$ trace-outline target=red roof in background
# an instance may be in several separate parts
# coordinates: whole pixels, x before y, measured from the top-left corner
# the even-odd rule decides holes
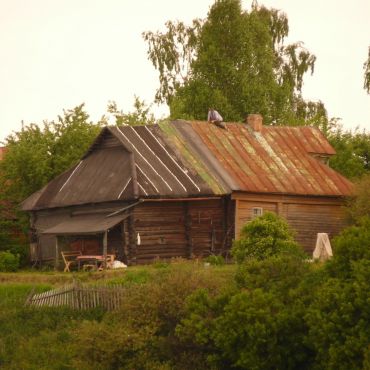
[[[249,126],[244,124],[228,123],[225,130],[204,122],[194,121],[190,123],[193,130],[199,135],[204,143],[239,186],[236,190],[263,193],[279,193],[303,195],[314,195],[345,196],[350,194],[352,189],[352,183],[325,164],[318,160],[311,154],[326,155],[332,155],[336,152],[318,129],[310,127],[282,127],[264,126],[260,132],[253,131]]]

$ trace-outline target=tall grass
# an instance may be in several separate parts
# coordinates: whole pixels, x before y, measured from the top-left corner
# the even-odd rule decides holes
[[[172,351],[172,340],[175,327],[181,316],[186,297],[199,287],[204,287],[212,291],[217,291],[229,281],[234,271],[234,266],[211,267],[189,262],[157,263],[151,266],[138,266],[123,270],[86,273],[34,272],[5,273],[0,275],[0,368],[9,369],[96,369],[129,368],[167,369]],[[125,286],[127,290],[127,297],[121,309],[115,312],[106,313],[101,309],[86,311],[77,311],[65,307],[57,308],[33,308],[23,305],[32,289],[36,292],[42,292],[62,285],[71,283],[74,279],[92,285],[108,284]],[[162,354],[153,357],[156,352]]]

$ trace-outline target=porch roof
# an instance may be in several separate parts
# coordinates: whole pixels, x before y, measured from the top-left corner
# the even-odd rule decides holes
[[[102,233],[112,228],[125,219],[130,215],[126,214],[122,214],[108,217],[108,214],[95,214],[91,215],[85,215],[73,216],[69,219],[58,224],[50,228],[43,231],[42,234],[67,235],[74,235],[93,234],[97,234]]]

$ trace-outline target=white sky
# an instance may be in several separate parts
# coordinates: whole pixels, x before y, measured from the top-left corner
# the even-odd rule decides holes
[[[177,19],[189,22],[196,17],[205,18],[213,0],[61,0],[0,0],[0,140],[21,127],[21,121],[41,123],[43,119],[53,120],[65,109],[72,108],[84,102],[92,120],[96,121],[105,113],[108,100],[115,100],[124,111],[132,110],[133,98],[135,94],[148,103],[153,101],[158,82],[157,73],[146,55],[146,45],[141,36],[142,31],[163,29],[164,21]],[[362,127],[370,130],[370,97],[363,89],[363,66],[370,43],[370,0],[313,0],[309,1],[289,0],[260,0],[261,4],[284,10],[288,15],[290,27],[290,41],[304,41],[306,48],[318,57],[314,76],[306,78],[303,90],[306,98],[323,100],[331,117],[341,117],[346,128]],[[167,107],[153,107],[157,117],[168,114]],[[251,0],[243,0],[244,8],[250,7]]]

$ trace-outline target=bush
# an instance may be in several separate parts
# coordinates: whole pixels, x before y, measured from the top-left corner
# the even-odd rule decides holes
[[[274,256],[261,261],[257,260],[250,260],[240,265],[236,273],[235,278],[237,285],[240,289],[256,289],[260,288],[267,291],[273,290],[279,294],[282,298],[291,294],[291,290],[299,286],[311,270],[312,266],[301,259],[294,256]]]
[[[348,206],[348,211],[353,221],[358,221],[362,218],[366,216],[370,216],[370,173],[359,180],[355,184],[354,191],[354,195],[352,199],[350,199]]]
[[[225,262],[224,258],[220,255],[210,255],[203,260],[211,265],[216,266],[221,266],[225,264]]]
[[[357,225],[352,226],[345,229],[338,236],[333,239],[333,257],[327,264],[328,269],[333,276],[344,278],[351,278],[353,263],[364,259],[369,261],[370,257],[370,217],[364,217],[359,221]]]
[[[369,307],[370,285],[370,260],[361,260],[352,264],[352,279],[330,278],[322,282],[320,289],[316,292],[313,302],[307,309],[305,319],[309,328],[309,335],[307,340],[313,347],[316,354],[314,360],[317,369],[370,369],[365,365],[368,360],[368,353],[370,341],[370,311]]]
[[[0,252],[0,271],[3,272],[13,272],[18,270],[20,261],[20,258],[18,254],[15,255],[8,251],[2,251],[4,252]]]
[[[293,233],[284,219],[271,212],[267,212],[262,216],[257,218],[246,224],[241,230],[240,239],[235,241],[231,253],[238,263],[241,263],[247,259],[255,258],[258,259],[264,259],[274,255],[278,255],[283,253],[294,254],[303,254],[298,245],[294,240]]]
[[[74,368],[83,369],[97,368],[102,369],[177,369],[203,369],[204,367],[197,367],[195,358],[186,354],[186,350],[180,345],[175,333],[175,328],[184,316],[186,297],[192,294],[198,287],[204,287],[206,291],[218,292],[225,282],[208,269],[195,269],[193,264],[172,264],[163,269],[156,269],[149,280],[142,284],[126,284],[127,296],[119,310],[107,313],[101,322],[87,322],[77,329],[74,335],[79,355],[75,362]],[[99,363],[100,367],[95,366]]]
[[[190,357],[196,358],[204,364],[202,368],[229,369],[306,369],[311,367],[312,352],[306,342],[308,328],[302,319],[306,309],[307,295],[312,290],[300,288],[301,282],[310,271],[312,266],[298,259],[284,259],[276,257],[260,261],[250,261],[238,280],[239,286],[227,290],[220,294],[213,296],[203,289],[197,290],[188,300],[184,317],[175,332],[185,348],[191,349]]]

